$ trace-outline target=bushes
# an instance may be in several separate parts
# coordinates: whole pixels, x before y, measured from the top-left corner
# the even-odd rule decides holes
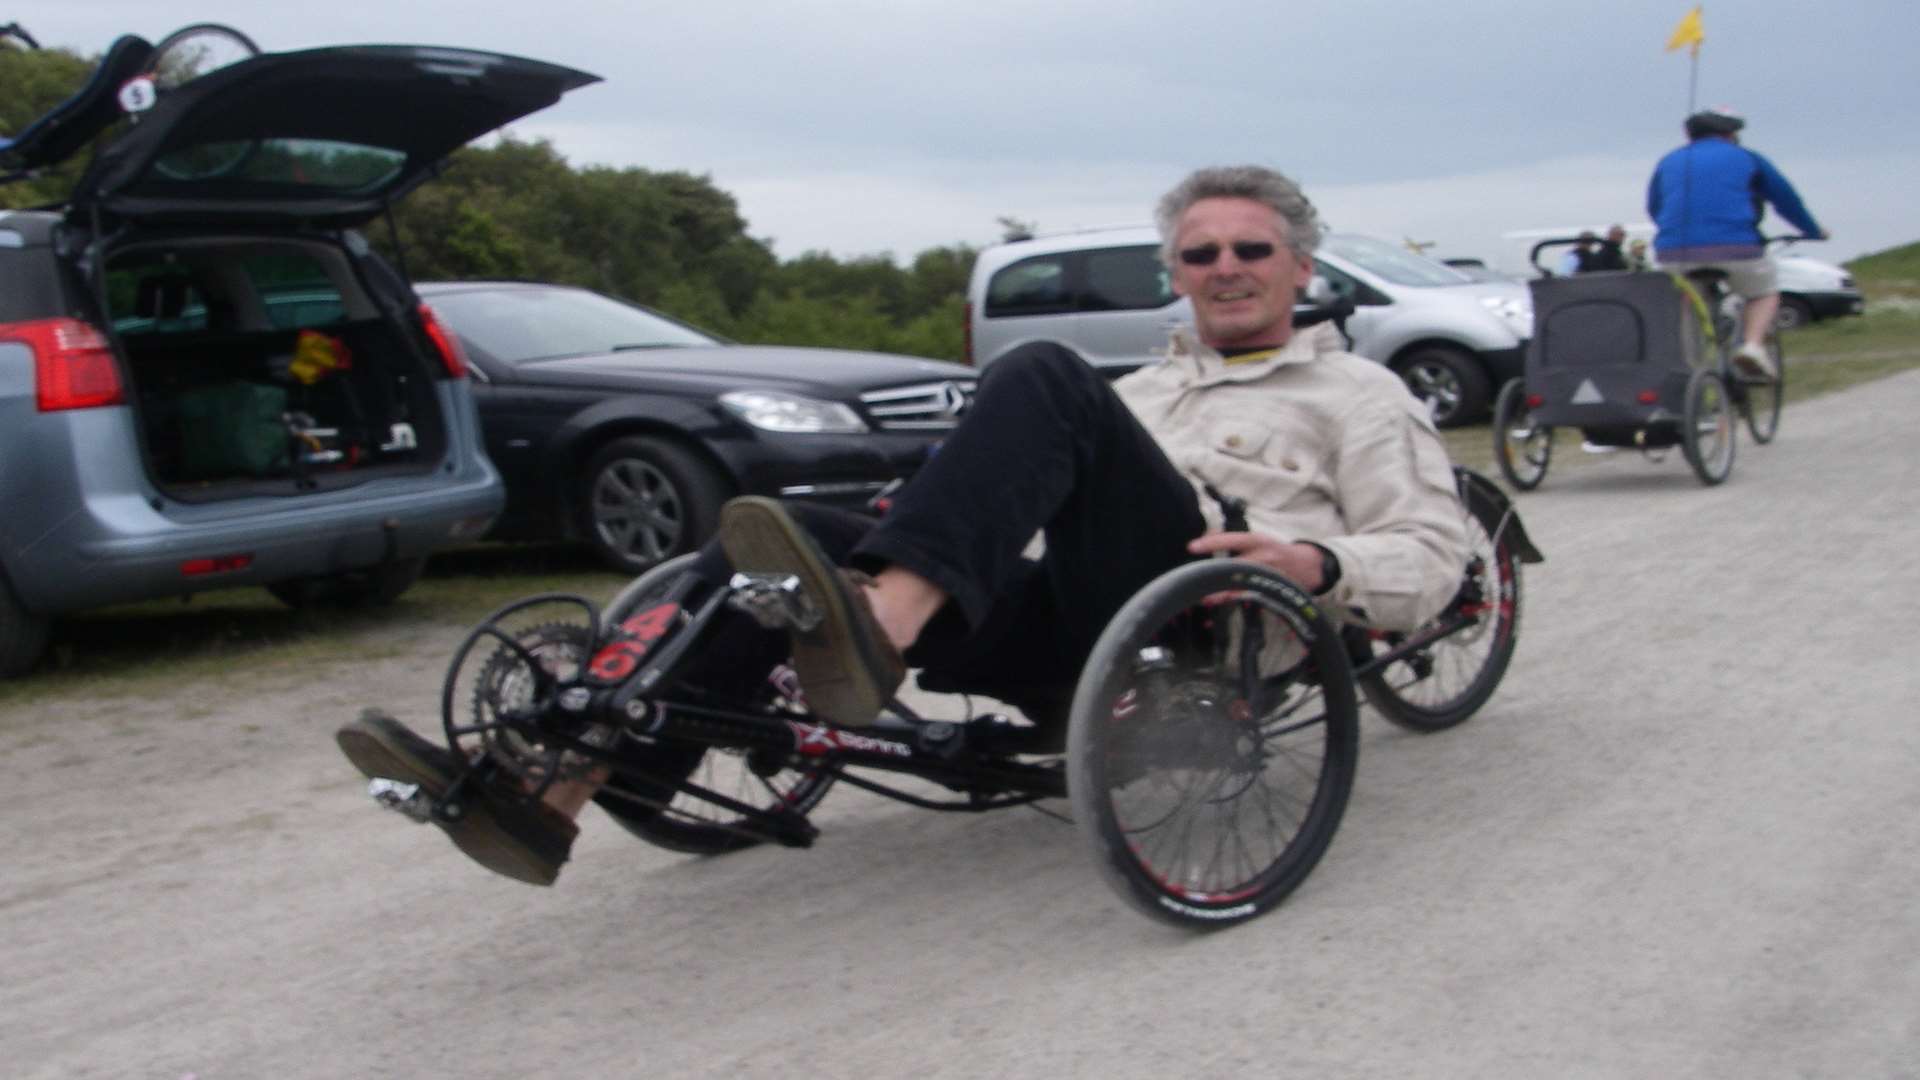
[[[781,263],[766,240],[751,238],[734,198],[700,175],[633,168],[573,168],[545,141],[523,142],[509,138],[492,147],[461,149],[444,175],[410,196],[396,211],[408,271],[415,279],[520,278],[578,285],[643,303],[737,341],[874,350],[950,359],[961,358],[963,293],[975,252],[963,245],[930,249],[903,269],[889,256],[838,257],[813,251]],[[391,248],[385,232],[374,229],[375,247]]]

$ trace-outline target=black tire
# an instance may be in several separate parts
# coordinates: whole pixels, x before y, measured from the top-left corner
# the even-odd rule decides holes
[[[1253,563],[1219,559],[1187,564],[1157,578],[1125,604],[1097,641],[1075,690],[1068,739],[1068,786],[1075,817],[1105,880],[1126,902],[1150,917],[1185,929],[1212,930],[1252,919],[1281,901],[1309,875],[1333,838],[1351,790],[1358,754],[1357,704],[1342,640],[1303,590]]]
[[[1521,609],[1521,562],[1502,526],[1506,509],[1469,489],[1463,496],[1469,557],[1460,593],[1438,617],[1410,634],[1377,635],[1357,626],[1348,630],[1371,653],[1376,643],[1392,649],[1407,640],[1461,626],[1422,650],[1358,680],[1365,697],[1383,717],[1401,727],[1424,733],[1448,729],[1468,719],[1491,697],[1504,675],[1516,645]]]
[[[258,55],[260,50],[250,37],[235,29],[215,22],[188,25],[166,36],[155,46],[147,70],[157,92],[162,95],[221,68]],[[154,161],[155,170],[175,180],[201,180],[227,175],[240,169],[256,153],[258,141],[244,138],[205,143],[171,152]]]
[[[1690,377],[1686,391],[1682,432],[1682,449],[1687,461],[1703,484],[1713,486],[1723,482],[1730,473],[1734,459],[1737,424],[1733,405],[1726,384],[1717,372],[1697,369]]]
[[[298,610],[316,607],[362,608],[386,606],[394,602],[418,581],[428,560],[423,557],[398,560],[344,573],[279,582],[267,585],[267,591],[287,606]]]
[[[162,90],[174,89],[193,79],[259,54],[259,47],[247,34],[224,24],[207,22],[188,25],[172,32],[155,45],[148,67],[160,82]]]
[[[1397,361],[1394,368],[1415,396],[1429,403],[1435,425],[1444,428],[1461,426],[1479,420],[1486,412],[1491,394],[1489,377],[1472,353],[1452,347],[1435,345],[1417,348]]]
[[[30,613],[18,599],[4,575],[0,575],[0,679],[23,675],[33,668],[44,654],[50,633],[49,619]]]
[[[1777,434],[1784,395],[1786,357],[1777,331],[1772,331],[1766,337],[1766,347],[1774,365],[1775,377],[1769,380],[1758,380],[1741,377],[1740,407],[1750,433],[1757,445],[1769,444]]]
[[[686,447],[657,437],[622,437],[605,444],[589,460],[583,473],[578,504],[580,532],[605,564],[624,573],[639,574],[675,556],[692,551],[712,535],[730,486],[717,470]]]
[[[1554,431],[1552,427],[1534,424],[1527,401],[1524,380],[1512,379],[1502,388],[1496,403],[1492,425],[1494,457],[1504,477],[1517,490],[1532,490],[1541,483],[1548,470],[1552,454]]]
[[[1798,297],[1782,294],[1779,298],[1779,303],[1774,322],[1774,332],[1782,332],[1803,328],[1812,324],[1816,320],[1811,306],[1808,302]]]
[[[745,803],[803,814],[819,804],[831,787],[835,777],[821,770],[792,768],[785,762],[761,761],[736,750],[664,743],[645,744],[625,738],[615,750],[636,772],[617,774],[593,800],[630,833],[661,848],[698,855],[718,855],[758,845],[762,838],[740,830],[743,820],[730,812],[645,777],[652,776],[689,780]],[[689,553],[664,562],[623,588],[602,612],[603,624],[610,626],[632,615],[651,599],[663,595],[669,586],[690,568],[696,556]],[[765,698],[770,705],[776,696],[770,681]]]

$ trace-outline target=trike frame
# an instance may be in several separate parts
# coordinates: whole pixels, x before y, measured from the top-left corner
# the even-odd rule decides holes
[[[470,765],[441,800],[399,807],[418,818],[458,816],[469,784],[486,783],[536,800],[555,785],[594,777],[603,782],[595,800],[635,834],[670,848],[714,854],[764,841],[805,848],[819,836],[807,813],[837,780],[914,807],[949,812],[980,812],[1065,798],[1105,856],[1103,869],[1121,895],[1149,914],[1188,928],[1218,928],[1267,911],[1306,876],[1333,835],[1353,776],[1356,681],[1389,719],[1418,731],[1458,724],[1483,703],[1504,671],[1518,614],[1518,564],[1540,558],[1503,493],[1483,476],[1458,470],[1463,505],[1486,539],[1444,615],[1410,636],[1332,627],[1308,594],[1263,568],[1224,559],[1185,565],[1145,588],[1114,622],[1146,616],[1146,636],[1097,647],[1077,695],[1064,749],[1038,729],[990,711],[957,721],[924,718],[897,700],[871,725],[849,728],[815,719],[778,687],[732,705],[698,698],[676,686],[674,673],[726,610],[745,611],[770,626],[801,622],[808,613],[792,582],[741,574],[719,588],[685,574],[686,562],[662,564],[622,591],[604,612],[586,598],[549,594],[519,600],[492,613],[456,650],[441,698],[445,736]],[[1300,836],[1243,861],[1232,888],[1175,880],[1118,835],[1107,787],[1149,783],[1162,772],[1214,768],[1219,760],[1165,765],[1165,735],[1149,759],[1115,764],[1123,714],[1111,689],[1088,696],[1086,688],[1139,657],[1167,611],[1188,619],[1212,605],[1267,605],[1229,630],[1207,629],[1200,637],[1247,660],[1298,635],[1292,665],[1248,692],[1276,737],[1322,724],[1331,750],[1305,759],[1319,774]],[[1439,705],[1403,700],[1389,670],[1409,672],[1416,685],[1451,641],[1492,633],[1491,650],[1468,686]],[[744,776],[760,785],[751,796],[697,780],[689,763],[731,755]],[[1226,715],[1246,702],[1209,702],[1187,690],[1177,709]],[[949,789],[953,797],[918,793],[868,774],[905,775]],[[1212,738],[1219,752],[1279,758],[1284,752],[1232,749],[1247,738]],[[688,798],[720,817],[674,820]],[[573,609],[580,621],[534,620],[552,606]],[[1315,703],[1301,713],[1279,710],[1290,694]],[[1233,765],[1238,784],[1253,786],[1253,766]],[[1210,795],[1202,801],[1217,809],[1230,799]],[[1140,685],[1160,676],[1133,674]]]

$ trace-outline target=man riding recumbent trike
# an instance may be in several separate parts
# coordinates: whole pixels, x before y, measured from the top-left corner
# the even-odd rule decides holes
[[[639,837],[675,850],[715,854],[766,841],[806,847],[816,836],[808,814],[838,781],[930,809],[979,811],[1065,797],[1104,877],[1135,908],[1174,925],[1209,929],[1255,917],[1304,880],[1333,838],[1355,775],[1361,694],[1395,722],[1423,732],[1461,723],[1492,695],[1513,651],[1520,607],[1519,564],[1539,558],[1503,495],[1486,479],[1452,469],[1423,408],[1385,368],[1341,351],[1332,326],[1292,329],[1293,298],[1310,277],[1318,220],[1297,186],[1269,169],[1201,169],[1170,192],[1159,207],[1165,259],[1177,290],[1193,299],[1196,335],[1176,334],[1166,359],[1113,385],[1065,349],[1031,346],[995,363],[955,432],[877,518],[744,496],[726,504],[716,543],[641,575],[601,611],[583,598],[537,597],[498,611],[460,645],[441,696],[446,750],[375,714],[343,727],[339,743],[386,804],[441,827],[476,861],[521,880],[551,884],[571,847],[574,815],[590,798]],[[925,689],[986,694],[1025,715],[921,716],[895,693],[909,666]],[[953,794],[936,797],[886,781],[888,773],[927,779]],[[1036,532],[1046,541],[1038,559],[1022,554]]]

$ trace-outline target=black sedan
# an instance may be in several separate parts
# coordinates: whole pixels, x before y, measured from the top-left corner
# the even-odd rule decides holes
[[[422,283],[416,289],[464,346],[471,368],[485,448],[506,482],[507,504],[491,538],[585,540],[613,567],[633,573],[699,545],[713,532],[721,504],[734,494],[759,494],[861,507],[888,482],[911,471],[957,422],[974,391],[975,371],[961,365],[911,357],[840,350],[734,345],[658,313],[579,288],[530,283]]]

